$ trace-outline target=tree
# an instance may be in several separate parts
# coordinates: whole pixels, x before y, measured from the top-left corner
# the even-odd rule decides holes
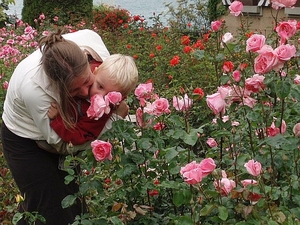
[[[71,24],[73,25],[77,24],[83,20],[87,22],[92,21],[92,16],[93,0],[23,0],[24,5],[22,11],[22,20],[28,23],[32,26],[36,26],[36,23],[33,21],[36,19],[43,13],[47,20],[53,21],[60,24],[59,25]],[[55,17],[59,19],[58,21],[53,20]]]

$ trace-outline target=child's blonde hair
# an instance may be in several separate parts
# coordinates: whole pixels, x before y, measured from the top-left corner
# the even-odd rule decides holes
[[[138,81],[138,70],[135,63],[133,58],[130,56],[119,54],[112,54],[104,60],[104,61],[98,68],[96,72],[96,76],[101,76],[101,71],[108,70],[109,78],[110,79],[114,82],[114,85],[117,85],[121,89],[120,91],[123,97],[127,97],[130,93],[135,87]]]

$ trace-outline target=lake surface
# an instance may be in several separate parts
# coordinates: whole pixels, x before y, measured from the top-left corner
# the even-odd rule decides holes
[[[94,0],[93,3],[94,5],[98,5],[103,3],[106,4],[126,9],[132,14],[130,15],[139,15],[144,17],[144,18],[150,22],[152,21],[148,19],[153,16],[153,12],[157,15],[161,13],[166,13],[168,9],[165,5],[166,4],[172,2],[174,2],[174,0]],[[4,11],[8,14],[12,14],[17,15],[18,18],[21,18],[21,13],[23,6],[23,0],[15,0],[16,5],[9,5],[9,10]],[[161,21],[165,23],[167,17],[163,16],[162,18],[161,16]],[[175,3],[177,2],[173,3],[171,4],[177,4]]]

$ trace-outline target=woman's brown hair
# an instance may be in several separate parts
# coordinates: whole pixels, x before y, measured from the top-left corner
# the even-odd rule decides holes
[[[66,128],[73,128],[77,120],[77,111],[75,107],[74,100],[70,93],[70,89],[72,85],[73,80],[77,77],[82,76],[89,66],[86,54],[80,49],[78,45],[71,41],[64,39],[62,35],[62,30],[57,32],[51,33],[47,36],[42,37],[39,41],[39,47],[43,55],[42,54],[41,62],[46,74],[49,78],[51,83],[59,93],[60,102],[58,104],[58,109],[63,121]]]

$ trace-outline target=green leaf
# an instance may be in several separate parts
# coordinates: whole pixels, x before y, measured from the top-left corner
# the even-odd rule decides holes
[[[65,180],[65,184],[68,184],[74,180],[76,178],[72,175],[68,175],[63,179]]]
[[[202,216],[206,216],[210,214],[215,207],[216,209],[216,205],[214,204],[207,204],[209,205],[205,205],[200,211],[200,215]]]
[[[23,214],[18,212],[13,216],[12,222],[14,225],[18,223],[17,222],[21,220],[23,216]]]
[[[166,158],[166,162],[168,163],[178,155],[180,153],[174,148],[176,147],[172,147],[172,148],[165,149],[166,153],[165,158]]]
[[[282,81],[280,79],[277,83],[276,88],[276,93],[279,98],[282,99],[286,98],[289,94],[291,89],[291,83],[286,80]]]
[[[227,208],[223,206],[219,206],[218,209],[219,213],[218,216],[221,220],[226,221],[228,217],[228,209]]]
[[[221,85],[222,84],[227,84],[230,79],[230,77],[226,75],[222,75],[220,78]]]
[[[198,139],[198,130],[196,129],[192,129],[189,134],[186,134],[183,139],[185,143],[191,146],[194,146],[196,143]]]
[[[175,192],[173,198],[173,203],[178,207],[182,205],[187,204],[189,203],[192,197],[190,190],[182,190]]]
[[[67,208],[71,206],[75,203],[77,197],[73,195],[69,195],[67,196],[63,199],[61,205],[62,203],[62,208]]]
[[[132,164],[127,164],[123,167],[124,168],[116,172],[117,176],[122,179],[122,178],[129,177],[132,173],[136,171],[137,169],[136,165]]]
[[[118,217],[114,216],[115,217],[111,217],[110,220],[112,223],[112,224],[117,225],[124,225],[124,224]]]
[[[284,145],[290,145],[291,143],[284,137],[280,134],[277,134],[277,135],[273,137],[269,137],[265,139],[265,140],[260,143],[260,145],[262,145],[266,143],[267,144],[273,147],[278,147]]]
[[[128,156],[131,158],[134,163],[139,164],[143,164],[145,161],[145,157],[139,152],[136,151],[132,152],[128,152]]]
[[[193,225],[194,224],[193,221],[190,216],[183,216],[179,218],[178,223],[178,224],[183,225]]]
[[[205,51],[203,50],[196,50],[194,53],[195,58],[198,60],[200,60],[205,57]]]

